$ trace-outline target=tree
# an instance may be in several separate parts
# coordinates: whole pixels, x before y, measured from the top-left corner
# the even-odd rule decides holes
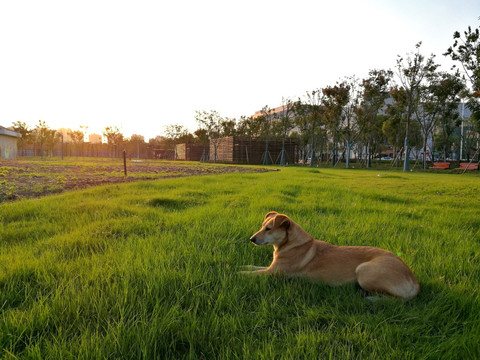
[[[248,138],[259,137],[260,135],[261,128],[261,124],[258,116],[257,118],[250,116],[249,117],[245,116],[241,116],[240,119],[237,124],[237,134],[248,137]]]
[[[206,111],[196,111],[195,119],[199,125],[200,129],[204,129],[209,139],[211,145],[213,145],[214,151],[214,158],[213,160],[216,164],[217,153],[217,149],[219,140],[222,136],[222,123],[223,119],[217,111],[212,110],[208,112]]]
[[[337,116],[340,118],[331,121],[335,123],[339,120],[339,133],[344,139],[346,143],[346,168],[349,168],[350,164],[350,156],[353,143],[360,134],[356,115],[360,104],[360,96],[358,80],[354,75],[345,79],[341,82],[332,87],[326,87],[325,92],[328,106],[332,111],[332,116]]]
[[[139,145],[144,145],[141,147],[144,147],[145,143],[144,136],[135,134],[132,134],[129,141],[131,144],[135,146],[135,148],[137,155],[137,159],[141,158],[140,157],[140,150],[141,146]]]
[[[398,55],[397,63],[398,77],[405,91],[406,99],[406,111],[405,122],[406,120],[405,134],[404,151],[405,157],[403,170],[408,172],[409,168],[410,146],[409,142],[411,117],[414,113],[419,102],[422,83],[427,75],[435,71],[440,66],[434,63],[434,55],[432,54],[427,60],[420,52],[421,42],[416,44],[416,52],[408,54],[406,60]]]
[[[472,112],[472,117],[477,126],[477,130],[480,130],[480,26],[472,30],[471,25],[463,34],[463,39],[461,33],[457,31],[453,34],[454,44],[450,47],[444,55],[452,57],[452,60],[460,62],[469,85],[469,91],[465,94],[467,99],[467,105]]]
[[[177,155],[176,146],[180,138],[187,135],[187,131],[182,125],[176,124],[172,124],[174,125],[167,125],[165,128],[165,132],[167,140],[170,142],[173,150],[174,156],[174,160],[178,159],[177,158]]]
[[[122,144],[123,144],[124,137],[121,133],[117,126],[109,126],[105,127],[102,134],[107,139],[107,143],[114,148],[114,151],[112,152],[112,156],[116,156],[117,147]]]
[[[19,149],[23,152],[24,146],[26,143],[30,143],[32,140],[32,131],[28,125],[24,122],[18,121],[12,123],[12,126],[13,130],[22,135],[17,141]]]
[[[107,143],[110,144],[120,144],[123,140],[123,136],[117,126],[109,126],[105,127],[102,134],[107,139]]]
[[[439,124],[439,130],[435,137],[435,149],[440,150],[444,161],[449,157],[450,151],[455,141],[455,129],[457,129],[460,124],[460,117],[457,110],[449,109],[449,111],[440,119]]]
[[[201,162],[206,162],[207,160],[207,154],[206,150],[209,145],[209,140],[208,136],[207,131],[206,129],[199,128],[194,132],[195,140],[195,141],[203,146],[203,152],[201,160]]]
[[[446,119],[453,116],[458,119],[458,104],[460,100],[459,96],[464,88],[463,83],[459,76],[458,72],[453,74],[442,72],[427,74],[427,83],[421,87],[420,94],[421,105],[416,107],[415,112],[415,117],[421,129],[423,137],[423,149],[422,168],[426,170],[426,163],[427,141],[428,137],[433,131],[439,119],[444,124],[452,119]]]
[[[230,118],[226,117],[221,120],[221,130],[222,136],[226,137],[227,136],[235,136],[237,132],[236,131],[236,121],[234,118]]]
[[[480,137],[478,132],[474,131],[475,127],[473,118],[470,118],[462,121],[465,121],[464,126],[467,131],[462,131],[461,140],[462,140],[460,144],[462,150],[461,159],[466,158],[468,162],[477,150]]]
[[[348,104],[350,100],[349,87],[345,82],[333,86],[329,86],[323,89],[323,92],[325,96],[324,103],[326,114],[326,124],[332,139],[333,150],[332,155],[332,165],[335,166],[336,162],[337,144],[339,135],[341,134],[344,121],[344,109]]]
[[[68,135],[71,139],[77,151],[77,157],[78,155],[78,146],[84,142],[84,135],[83,131],[79,130],[71,131],[71,129],[68,133]]]
[[[323,103],[324,95],[321,88],[306,93],[305,98],[305,103],[299,100],[296,104],[294,110],[296,114],[296,123],[304,127],[303,131],[308,134],[310,145],[310,166],[312,167],[314,164],[316,153],[316,141],[320,126],[322,125],[325,113]]]
[[[84,141],[84,133],[80,130],[76,130],[72,131],[69,131],[68,134],[70,137],[73,143],[77,144],[85,142]]]
[[[43,147],[45,145],[52,150],[58,138],[56,135],[56,130],[50,129],[48,125],[47,125],[45,121],[39,120],[38,124],[34,131],[36,143],[37,141],[40,145],[40,150],[42,159],[45,155]]]
[[[280,121],[279,122],[279,127],[280,133],[282,140],[282,146],[280,163],[282,166],[286,166],[286,161],[285,156],[286,152],[285,145],[286,138],[289,132],[293,129],[294,125],[293,118],[293,114],[295,106],[291,99],[282,97],[282,106],[281,104],[282,111],[278,116]]]
[[[383,122],[384,118],[379,115],[380,110],[384,108],[386,99],[390,96],[390,82],[392,81],[393,73],[391,70],[369,70],[369,77],[362,81],[362,89],[360,106],[356,110],[357,119],[360,129],[360,133],[367,150],[367,167],[371,167],[371,161],[372,147],[375,147],[381,139]]]
[[[301,103],[300,98],[295,104],[293,111],[294,115],[294,123],[299,131],[297,135],[300,141],[302,152],[302,163],[305,164],[307,149],[307,147],[311,138],[310,131],[311,124],[308,112],[305,104]]]
[[[405,152],[404,144],[407,124],[408,99],[407,92],[403,87],[395,86],[390,89],[390,95],[393,101],[392,104],[388,104],[386,111],[387,117],[382,126],[382,131],[388,143],[394,147],[395,158],[398,153]],[[409,145],[416,145],[418,138],[418,123],[413,123],[415,125],[409,124]],[[402,151],[398,151],[399,148]]]
[[[263,160],[264,165],[268,165],[270,156],[269,149],[269,139],[271,135],[272,129],[272,123],[275,116],[273,109],[272,109],[267,105],[260,109],[261,115],[258,119],[260,126],[260,132],[261,136],[265,139],[265,143],[264,162]]]

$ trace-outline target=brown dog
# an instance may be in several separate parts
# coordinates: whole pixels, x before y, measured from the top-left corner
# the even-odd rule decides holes
[[[242,271],[246,274],[281,274],[299,276],[320,280],[327,284],[338,285],[357,281],[363,289],[370,293],[381,293],[404,299],[410,299],[417,295],[420,289],[417,278],[403,261],[391,252],[380,248],[359,246],[336,246],[323,241],[315,240],[297,224],[285,215],[270,211],[265,218],[261,229],[249,239],[256,245],[273,245],[274,249],[273,261],[269,267],[251,267],[251,271]]]

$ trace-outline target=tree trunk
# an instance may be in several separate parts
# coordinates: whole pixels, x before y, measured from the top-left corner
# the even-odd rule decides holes
[[[423,141],[423,154],[422,165],[422,169],[425,170],[426,168],[426,159],[427,141],[427,134],[425,134]]]
[[[281,161],[280,159],[281,166],[285,166],[285,161],[286,163],[285,158],[285,133],[282,139],[282,144],[281,157]]]
[[[409,136],[410,120],[412,111],[411,106],[412,108],[411,100],[410,100],[408,105],[407,120],[406,126],[405,141],[404,145],[405,147],[405,155],[403,171],[408,171],[409,169],[409,159],[410,155],[409,146]]]
[[[332,166],[334,167],[336,164],[336,143],[335,136],[333,137],[332,152]]]
[[[346,168],[349,168],[350,166],[350,155],[351,147],[351,143],[350,139],[348,140],[347,141],[347,145],[346,162]]]
[[[371,168],[372,167],[371,160],[371,155],[370,142],[368,142],[367,145],[367,168]]]

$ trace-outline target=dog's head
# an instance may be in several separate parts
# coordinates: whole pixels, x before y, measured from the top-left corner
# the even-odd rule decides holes
[[[291,224],[290,219],[286,215],[280,214],[276,212],[269,212],[265,217],[261,229],[249,239],[256,245],[271,245],[278,246],[284,242],[287,237],[287,232]]]

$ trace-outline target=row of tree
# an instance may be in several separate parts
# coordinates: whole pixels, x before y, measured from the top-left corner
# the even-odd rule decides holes
[[[395,70],[371,70],[366,79],[359,79],[355,76],[347,77],[333,85],[306,92],[305,97],[294,100],[283,97],[281,107],[276,109],[266,106],[260,111],[260,115],[235,119],[225,118],[215,111],[197,111],[195,118],[200,127],[192,136],[180,125],[168,126],[167,136],[173,144],[186,141],[209,142],[213,147],[214,160],[218,139],[224,136],[237,136],[258,137],[266,139],[265,163],[268,162],[268,141],[273,138],[284,140],[289,136],[299,139],[305,158],[309,157],[312,166],[315,159],[331,161],[335,165],[341,157],[345,159],[346,166],[350,167],[350,156],[354,152],[370,166],[372,157],[388,144],[393,148],[393,154],[404,159],[403,170],[409,170],[412,149],[417,157],[421,154],[422,166],[426,167],[427,153],[433,161],[435,152],[445,159],[460,147],[462,157],[470,158],[478,147],[478,134],[480,127],[480,74],[479,65],[480,51],[479,28],[473,29],[469,28],[462,35],[455,31],[453,44],[443,55],[450,57],[461,66],[442,72],[433,54],[426,58],[421,52],[421,42],[416,45],[414,51],[397,59]],[[465,105],[471,115],[467,119],[463,118]],[[464,126],[469,129],[467,137],[463,130]],[[426,148],[430,139],[430,149]]]
[[[12,129],[22,135],[18,140],[18,147],[20,154],[28,154],[39,155],[43,157],[48,156],[58,155],[64,150],[63,143],[66,149],[68,143],[70,147],[68,154],[73,155],[83,156],[88,152],[92,153],[86,146],[85,138],[87,127],[81,125],[79,130],[63,129],[52,129],[45,121],[39,120],[35,127],[31,127],[23,121],[17,121],[12,124]],[[98,150],[94,153],[105,156],[119,156],[124,149],[128,150],[129,154],[147,156],[145,145],[144,137],[140,135],[133,135],[129,138],[125,138],[124,136],[116,126],[106,126],[102,133],[107,145],[104,150]],[[101,136],[97,135],[98,139],[94,145],[102,145]]]
[[[432,161],[435,153],[446,159],[454,148],[461,148],[464,157],[470,157],[478,147],[478,135],[480,127],[480,27],[475,29],[469,28],[462,34],[455,32],[453,45],[444,53],[461,66],[442,72],[433,55],[426,57],[421,53],[421,42],[417,44],[414,51],[397,59],[395,70],[371,70],[366,78],[360,79],[354,76],[344,78],[332,85],[306,92],[304,96],[298,99],[282,98],[281,107],[274,109],[266,106],[257,114],[236,119],[221,116],[217,111],[197,111],[194,116],[199,128],[191,134],[183,125],[176,124],[165,126],[165,136],[158,136],[146,142],[143,136],[135,135],[126,139],[116,126],[107,126],[102,133],[110,147],[112,156],[119,155],[121,149],[127,149],[130,156],[147,157],[154,153],[155,149],[169,150],[174,159],[176,145],[180,143],[198,143],[210,148],[210,158],[215,162],[219,139],[226,136],[236,136],[265,139],[265,163],[268,163],[268,143],[273,139],[285,142],[287,138],[295,138],[299,142],[304,160],[309,159],[311,166],[316,161],[330,161],[334,166],[342,157],[349,168],[351,154],[355,153],[357,158],[363,159],[369,167],[373,156],[378,156],[387,145],[393,148],[393,155],[404,159],[403,170],[408,170],[412,149],[417,156],[421,155],[424,169],[429,152]],[[26,143],[36,142],[43,153],[63,140],[63,134],[51,129],[42,121],[32,130],[24,123],[18,121],[12,125],[15,130],[21,133],[20,148]],[[68,133],[71,142],[79,146],[84,142],[84,130],[75,130]],[[459,104],[467,107],[471,116],[467,119],[463,119],[463,108]],[[469,128],[468,136],[458,130],[461,124]],[[281,163],[285,164],[284,150],[282,150]],[[430,141],[430,149],[426,148]]]

